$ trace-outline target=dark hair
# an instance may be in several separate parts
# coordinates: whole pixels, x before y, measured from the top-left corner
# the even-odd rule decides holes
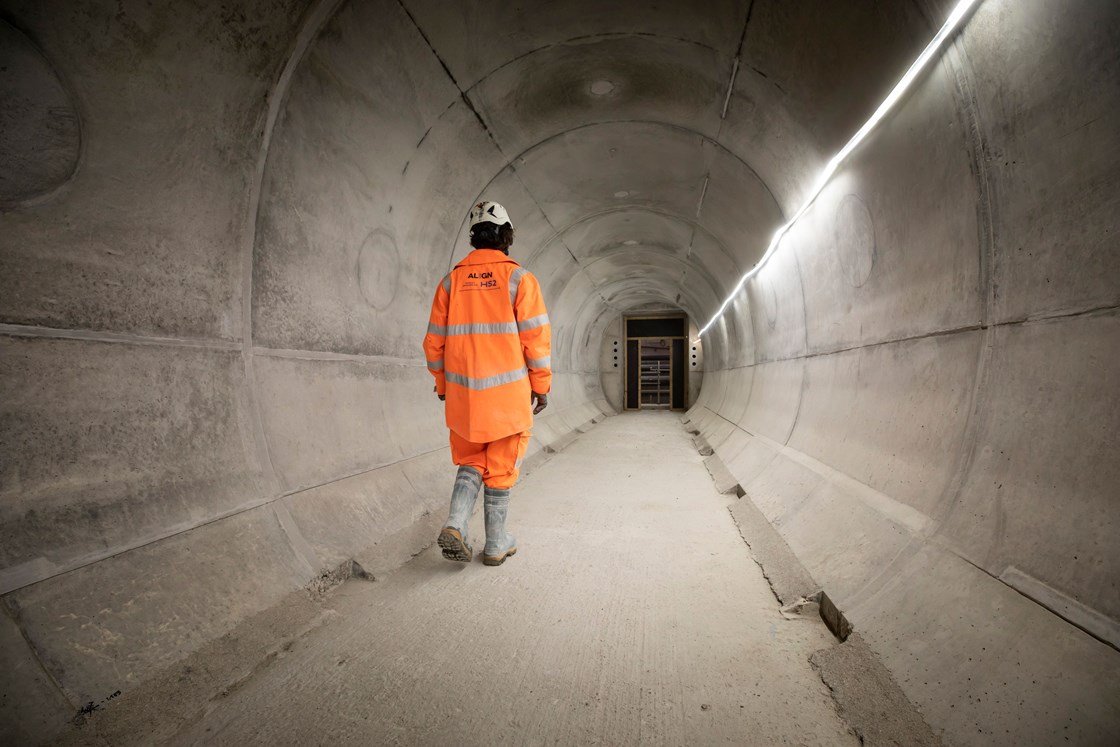
[[[470,234],[470,245],[476,249],[483,248],[496,249],[507,253],[514,241],[514,231],[511,224],[507,222],[501,226],[488,222],[480,222],[471,227]]]

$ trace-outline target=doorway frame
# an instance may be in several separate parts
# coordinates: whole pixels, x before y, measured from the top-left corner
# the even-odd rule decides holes
[[[642,410],[641,395],[641,374],[640,370],[641,360],[641,341],[649,339],[665,340],[669,342],[670,358],[670,400],[669,411],[683,411],[688,409],[688,364],[687,352],[689,325],[689,315],[683,312],[628,315],[622,315],[623,347],[623,411],[638,411]],[[633,320],[661,320],[664,319],[677,319],[682,320],[684,335],[662,335],[630,336],[628,321]],[[681,340],[686,352],[685,362],[682,366],[683,388],[683,406],[678,408],[672,406],[672,395],[674,379],[672,360],[672,340]],[[629,356],[626,352],[631,341],[637,342],[639,347],[638,362],[639,370],[637,379],[638,383],[637,407],[629,407]]]

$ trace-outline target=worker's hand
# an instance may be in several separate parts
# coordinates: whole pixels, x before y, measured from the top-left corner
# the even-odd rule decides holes
[[[548,406],[548,395],[531,392],[531,403],[535,403],[535,406],[533,410],[534,415],[538,414]]]
[[[436,392],[437,396],[438,397],[440,401],[445,401],[445,394],[439,394],[435,387],[433,387],[433,391]]]

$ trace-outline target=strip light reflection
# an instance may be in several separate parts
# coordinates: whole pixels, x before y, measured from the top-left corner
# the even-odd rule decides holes
[[[894,106],[920,73],[935,56],[948,38],[955,32],[979,0],[961,0],[951,13],[943,26],[868,120],[828,163],[814,184],[809,196],[789,221],[777,229],[761,259],[739,280],[734,289],[723,302],[718,310],[699,332],[701,336],[721,317],[734,298],[738,295],[748,280],[758,273],[778,248],[783,237],[811,206],[848,155],[858,146]]]

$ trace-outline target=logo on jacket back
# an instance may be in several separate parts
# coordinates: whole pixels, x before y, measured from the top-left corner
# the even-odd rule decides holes
[[[493,278],[493,272],[486,271],[477,273],[473,272],[467,274],[468,282],[463,283],[463,288],[480,289],[498,288],[498,281]],[[480,282],[469,282],[471,280],[476,280]]]

